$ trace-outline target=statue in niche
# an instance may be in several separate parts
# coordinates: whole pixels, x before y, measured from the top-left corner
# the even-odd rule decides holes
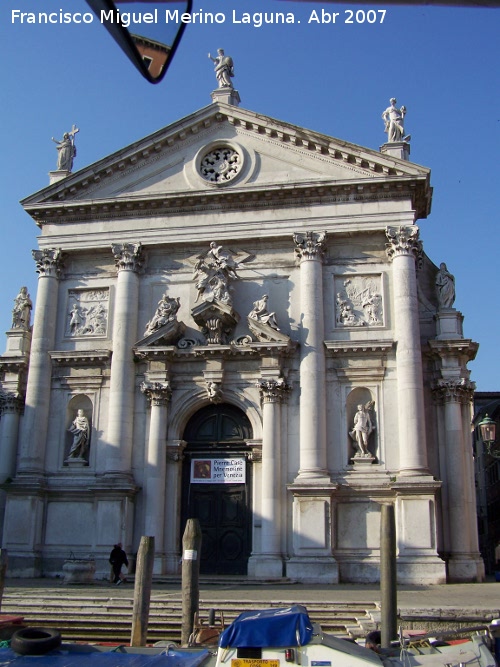
[[[390,98],[390,105],[382,114],[382,118],[385,123],[385,127],[384,131],[388,134],[387,143],[403,142],[401,141],[409,142],[411,138],[411,135],[404,136],[404,120],[407,110],[405,106],[402,106],[399,110],[396,106],[397,101],[396,98]]]
[[[180,297],[175,298],[169,297],[165,293],[159,302],[154,316],[147,324],[144,336],[148,335],[167,324],[176,320],[177,314],[180,307]]]
[[[14,307],[12,311],[12,329],[17,328],[27,330],[30,328],[30,319],[32,307],[32,303],[26,286],[22,286],[19,293],[14,300]]]
[[[73,161],[76,156],[75,135],[79,130],[74,124],[71,131],[64,133],[62,140],[58,140],[53,137],[51,138],[57,145],[58,156],[57,165],[57,170],[67,171],[71,171],[73,165]]]
[[[372,455],[369,450],[368,447],[369,438],[375,427],[374,426],[369,413],[374,405],[374,401],[368,401],[365,405],[359,404],[357,407],[357,411],[354,416],[353,428],[349,433],[350,436],[356,444],[357,450],[354,458],[372,458]]]
[[[73,434],[73,440],[68,458],[73,459],[84,459],[88,448],[90,436],[90,429],[89,422],[82,409],[78,409],[77,414],[68,431]]]
[[[257,320],[265,324],[278,331],[279,329],[274,312],[269,312],[267,309],[268,294],[264,294],[261,298],[253,303],[253,307],[252,311],[247,316],[252,319]]]
[[[440,309],[447,309],[452,308],[455,300],[455,277],[448,271],[445,263],[441,263],[439,271],[437,273],[435,281],[439,306]]]
[[[214,59],[209,52],[208,56],[214,64],[214,69],[219,88],[234,88],[231,79],[234,75],[234,66],[232,58],[230,56],[226,56],[223,49],[219,48],[217,52],[217,56]]]
[[[215,242],[211,242],[209,250],[198,257],[194,269],[194,277],[197,294],[196,303],[201,299],[204,301],[211,301],[215,300],[231,306],[232,300],[230,294],[230,281],[239,278],[236,271],[238,266],[229,252],[225,250]]]

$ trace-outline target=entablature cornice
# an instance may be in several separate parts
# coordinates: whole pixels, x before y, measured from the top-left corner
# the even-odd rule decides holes
[[[16,355],[8,356],[7,355],[0,357],[0,371],[8,373],[15,373],[19,374],[26,370],[28,366],[29,360],[29,355],[26,354],[21,357]]]
[[[89,200],[50,201],[25,204],[25,209],[35,220],[38,225],[95,220],[111,220],[154,216],[164,216],[226,210],[247,210],[333,204],[337,203],[368,202],[387,200],[410,200],[416,219],[426,217],[430,209],[430,192],[426,176],[395,176],[390,179],[380,178],[369,180],[306,182],[302,183],[274,184],[241,188],[163,193],[148,193],[143,195]]]
[[[347,341],[325,341],[325,346],[327,350],[327,354],[333,358],[333,365],[337,375],[340,380],[351,382],[370,381],[376,382],[381,380],[385,377],[387,355],[393,349],[394,341]]]
[[[203,359],[245,357],[264,358],[272,356],[283,357],[290,356],[295,350],[297,346],[296,342],[289,340],[285,342],[247,342],[243,344],[213,345],[193,345],[187,348],[181,348],[177,346],[154,346],[150,347],[142,346],[134,348],[134,354],[138,360],[150,361],[176,361],[183,360],[187,362]]]
[[[358,357],[368,356],[373,357],[373,355],[382,356],[386,356],[389,351],[393,348],[394,342],[390,340],[347,340],[331,340],[324,343],[329,354],[333,357],[343,357],[347,356],[351,357],[354,355]]]
[[[468,361],[472,361],[475,357],[479,348],[479,344],[469,339],[451,339],[447,340],[429,340],[426,352],[429,357],[442,359],[451,357],[460,358],[464,357]]]
[[[82,366],[105,367],[110,365],[112,351],[107,349],[101,350],[97,350],[52,351],[48,353],[54,364],[61,366]]]

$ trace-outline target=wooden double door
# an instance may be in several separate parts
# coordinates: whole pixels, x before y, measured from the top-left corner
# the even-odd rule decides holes
[[[249,556],[251,552],[251,515],[250,478],[251,468],[247,459],[248,447],[246,443],[252,436],[250,423],[242,411],[232,405],[220,404],[205,407],[195,414],[187,424],[184,435],[187,445],[184,451],[183,478],[182,519],[182,532],[189,517],[199,519],[202,535],[202,544],[200,564],[200,573],[208,574],[246,575]],[[237,471],[235,483],[231,481],[231,473],[217,477],[212,471],[225,462]]]

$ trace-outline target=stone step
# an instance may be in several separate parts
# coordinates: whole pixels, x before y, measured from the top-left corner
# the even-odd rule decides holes
[[[26,625],[51,627],[59,629],[65,641],[103,641],[128,642],[130,638],[133,598],[127,598],[71,596],[70,592],[55,591],[41,595],[37,590],[37,597],[25,593],[4,593],[1,612],[22,615]],[[342,637],[363,637],[369,629],[375,627],[371,614],[377,614],[377,605],[371,602],[325,603],[312,602],[301,602],[307,607],[311,620],[320,624],[324,631]],[[148,630],[148,643],[162,640],[180,642],[182,618],[181,600],[163,599],[161,595],[153,595],[151,599]],[[207,619],[210,608],[223,612],[226,626],[239,614],[249,609],[288,606],[290,602],[257,603],[253,601],[239,601],[202,599],[200,603],[200,619]]]

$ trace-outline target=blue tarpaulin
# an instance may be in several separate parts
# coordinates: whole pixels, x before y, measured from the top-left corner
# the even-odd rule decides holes
[[[295,605],[285,608],[273,609],[245,612],[239,615],[235,620],[222,634],[219,641],[219,646],[223,648],[236,647],[242,648],[257,647],[289,647],[308,644],[312,636],[312,625],[305,607],[301,605]]]
[[[123,653],[117,651],[101,652],[67,652],[63,648],[53,651],[41,656],[22,656],[9,649],[0,649],[0,667],[145,667],[197,667],[202,664],[209,655],[209,651],[201,650],[195,653],[191,653],[169,649],[164,653],[154,655]]]

